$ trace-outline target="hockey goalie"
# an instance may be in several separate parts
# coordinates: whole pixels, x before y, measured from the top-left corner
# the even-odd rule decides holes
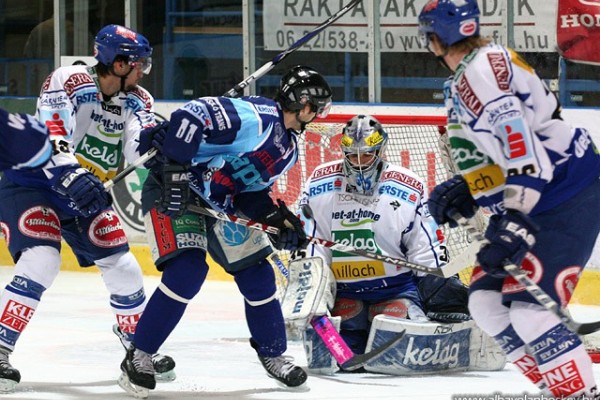
[[[345,365],[339,362],[338,348],[348,346],[351,355],[374,355],[365,358],[362,367],[367,371],[398,375],[405,375],[474,370],[501,370],[505,364],[505,358],[499,346],[476,326],[467,313],[467,288],[455,277],[445,279],[430,275],[419,276],[407,268],[381,261],[332,250],[326,247],[311,245],[306,249],[308,257],[293,261],[289,264],[289,283],[281,306],[289,328],[301,330],[309,368],[312,373],[332,374]],[[301,217],[308,235],[342,243],[349,246],[423,265],[442,267],[448,259],[443,236],[427,210],[425,186],[421,178],[408,169],[388,163],[383,157],[388,137],[380,123],[371,116],[360,115],[351,119],[344,128],[341,140],[343,159],[318,166],[307,181],[299,206]],[[324,335],[316,321],[321,321],[327,316],[339,332],[342,342],[331,343],[335,338]],[[384,343],[389,347],[377,353]]]

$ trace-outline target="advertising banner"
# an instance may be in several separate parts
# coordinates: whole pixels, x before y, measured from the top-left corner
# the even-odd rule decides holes
[[[600,0],[559,0],[558,6],[557,25],[557,42],[559,50],[562,56],[571,61],[593,64],[600,64]]]
[[[282,51],[313,29],[345,5],[349,0],[283,0],[270,2],[263,10],[263,36],[266,50]],[[557,0],[513,0],[515,50],[522,52],[555,52],[555,30]],[[426,51],[420,44],[417,32],[417,16],[427,0],[380,0],[381,52],[422,52]],[[298,50],[300,51],[357,52],[367,52],[368,41],[367,2],[363,1],[330,27],[326,29]],[[478,0],[481,13],[481,33],[486,36],[492,36],[497,43],[506,44],[506,0]]]

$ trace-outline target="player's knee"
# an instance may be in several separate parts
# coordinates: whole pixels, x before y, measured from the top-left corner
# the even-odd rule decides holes
[[[15,267],[15,278],[20,277],[28,282],[33,282],[43,288],[42,292],[51,286],[59,272],[61,259],[58,249],[48,246],[34,246],[23,251]],[[41,292],[38,294],[41,296]]]
[[[507,307],[502,304],[502,295],[500,292],[488,290],[479,290],[472,292],[469,296],[469,311],[479,327],[490,336],[494,336],[501,332],[510,324],[509,311]]]
[[[528,343],[538,338],[540,335],[554,327],[561,324],[560,320],[554,313],[547,310],[542,306],[538,304],[518,301],[512,301],[510,309],[510,319],[517,334],[521,337],[524,342]]]
[[[160,290],[168,296],[176,300],[186,303],[194,297],[199,292],[208,272],[208,266],[205,260],[205,253],[199,250],[189,250],[172,259],[165,261],[164,265],[164,269],[161,280]]]
[[[276,285],[274,272],[271,266],[267,260],[263,260],[257,265],[238,272],[234,273],[234,279],[241,293],[249,304],[254,306],[264,304],[271,301],[276,298]]]
[[[112,295],[123,296],[128,296],[138,292],[141,289],[143,289],[143,276],[139,264],[131,252],[120,252],[112,255],[95,261],[96,264],[101,271],[104,282],[108,290]]]

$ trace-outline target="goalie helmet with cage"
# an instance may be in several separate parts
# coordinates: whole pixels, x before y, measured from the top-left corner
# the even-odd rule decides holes
[[[431,34],[435,34],[444,46],[448,47],[469,37],[479,36],[479,30],[480,26],[479,21],[480,12],[476,0],[430,0],[424,6],[418,17],[419,25],[418,29],[421,42],[425,48],[429,48],[429,43]]]
[[[383,128],[380,122],[370,115],[359,115],[352,118],[343,129],[341,140],[341,149],[344,154],[343,170],[349,182],[350,189],[359,194],[371,196],[373,194],[373,190],[379,179],[383,168],[383,158],[388,139],[388,135]]]
[[[281,79],[279,92],[277,96],[277,100],[285,110],[298,112],[304,108],[307,103],[311,105],[312,111],[316,113],[318,118],[325,118],[330,111],[332,100],[332,92],[330,87],[323,77],[318,72],[311,68],[306,66],[299,65],[292,68]]]
[[[151,55],[153,50],[146,37],[127,28],[119,25],[109,25],[102,28],[96,36],[94,47],[94,56],[98,62],[109,67],[114,63],[118,56],[122,57],[133,67],[139,66],[143,73],[147,74],[150,72],[152,65]]]

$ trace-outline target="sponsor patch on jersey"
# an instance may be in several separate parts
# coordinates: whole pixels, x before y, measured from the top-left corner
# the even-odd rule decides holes
[[[501,168],[497,165],[488,165],[463,175],[464,179],[468,183],[470,192],[473,196],[487,193],[501,187],[505,182],[505,178]]]
[[[499,125],[498,128],[502,133],[502,139],[505,147],[508,151],[507,156],[512,160],[516,160],[530,158],[533,154],[532,147],[529,142],[529,137],[525,135],[526,129],[522,118],[515,118],[504,122]]]
[[[397,318],[407,318],[408,314],[408,309],[405,303],[400,299],[394,299],[383,302],[374,304],[369,307],[369,320],[372,321],[375,316],[381,314],[391,316]]]
[[[70,98],[73,93],[78,87],[90,84],[94,85],[94,81],[90,75],[86,73],[76,73],[68,77],[63,86],[66,93]]]
[[[358,249],[367,251],[373,253],[381,254],[381,251],[374,238],[374,232],[369,229],[357,229],[350,231],[345,230],[341,231],[334,230],[332,233],[332,240],[347,246]],[[353,255],[338,251],[333,250],[332,255],[334,257],[342,257],[353,256]]]
[[[581,268],[580,266],[571,266],[564,269],[556,276],[554,284],[555,285],[555,289],[560,299],[561,306],[566,307],[570,300],[573,294],[578,281]]]
[[[95,165],[95,169],[99,169],[103,172],[111,170],[116,170],[119,164],[122,152],[122,142],[120,141],[115,144],[106,142],[92,136],[86,135],[76,148],[77,158],[87,160]],[[92,173],[97,173],[93,169]]]
[[[222,131],[231,128],[228,117],[226,117],[226,113],[221,103],[218,98],[214,97],[208,97],[204,99],[207,105],[211,108],[213,117],[219,131]]]
[[[402,186],[397,184],[392,183],[390,184],[386,184],[380,185],[379,190],[380,195],[386,194],[390,196],[395,197],[403,201],[407,202],[411,204],[415,204],[418,199],[417,194],[413,191],[408,191],[402,188]]]
[[[342,163],[336,163],[334,164],[325,166],[314,170],[313,174],[312,175],[312,179],[314,180],[327,176],[341,173],[342,169]]]
[[[61,109],[63,110],[40,110],[40,120],[44,122],[49,131],[50,136],[68,136],[68,132],[66,128],[66,121],[70,119],[70,114],[67,110]]]
[[[0,323],[20,333],[24,330],[34,313],[35,309],[19,302],[9,299],[0,317]]]
[[[464,104],[472,113],[476,115],[480,115],[481,111],[483,110],[483,106],[481,102],[476,95],[465,75],[463,74],[460,79],[457,86],[458,93],[461,99]]]
[[[149,110],[153,107],[153,100],[149,93],[145,90],[141,88],[136,86],[133,90],[127,92],[128,97],[131,95],[135,98],[139,99],[142,103],[144,109]],[[133,106],[129,98],[126,103],[129,107],[135,110],[139,109],[139,105]]]
[[[115,212],[111,210],[100,213],[94,218],[88,229],[88,237],[92,243],[99,247],[106,248],[112,248],[127,244],[127,239],[119,218]]]
[[[361,301],[353,299],[341,298],[336,299],[334,307],[332,311],[332,316],[340,316],[342,319],[342,321],[346,321],[350,319],[355,317],[361,313],[364,308],[364,303]]]
[[[43,93],[39,99],[39,103],[41,107],[47,107],[51,108],[55,110],[67,107],[68,97],[61,92],[56,93]]]
[[[309,196],[313,197],[316,196],[334,191],[341,191],[341,180],[335,180],[333,181],[327,181],[318,185],[312,185],[309,189]]]
[[[505,57],[503,53],[495,52],[487,53],[487,57],[489,62],[498,86],[501,90],[505,92],[509,92],[510,88],[509,83],[510,75],[510,71],[509,66]]]
[[[279,114],[276,106],[267,105],[261,104],[254,104],[254,106],[259,114],[270,115],[275,116],[279,116]]]
[[[115,114],[120,116],[122,113],[122,107],[118,105],[111,105],[104,103],[106,102],[101,102],[101,108],[105,111],[109,113]]]
[[[214,126],[209,112],[205,104],[201,102],[195,100],[187,103],[182,108],[187,111],[202,122],[203,127],[209,130],[214,130]]]
[[[390,180],[406,185],[416,190],[421,193],[423,192],[423,184],[418,180],[410,176],[398,171],[389,171],[383,173],[380,181],[383,182]]]
[[[21,233],[26,236],[37,239],[49,240],[57,242],[61,242],[61,226],[58,216],[54,210],[50,208],[42,206],[35,206],[26,210],[25,210],[19,219],[18,228]]]
[[[474,143],[468,140],[458,137],[450,137],[451,153],[453,160],[461,171],[469,170],[481,165],[485,165],[492,164],[492,160],[478,149]]]
[[[358,209],[354,209],[350,211],[345,211],[343,210],[334,212],[332,215],[332,219],[337,220],[342,220],[341,225],[345,227],[349,227],[361,225],[367,223],[372,223],[380,220],[381,215],[373,212],[373,211],[360,208]]]

